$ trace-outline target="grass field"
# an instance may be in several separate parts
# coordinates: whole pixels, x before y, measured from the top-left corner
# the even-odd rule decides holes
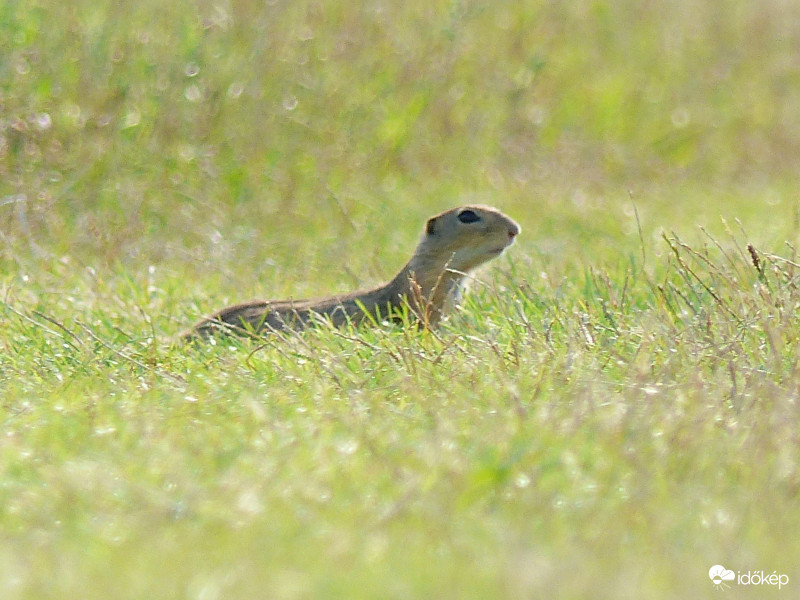
[[[800,595],[800,365],[798,361],[800,244],[800,5],[789,1],[739,2],[667,1],[326,3],[301,1],[139,2],[8,0],[0,5],[0,587],[1,599],[603,598],[792,598]],[[305,297],[373,285],[402,267],[430,214],[473,200],[497,206],[523,225],[518,244],[481,272],[463,308],[435,332],[391,328],[311,331],[283,338],[189,348],[171,344],[173,334],[227,303],[258,297]],[[715,590],[707,571],[717,563],[735,571],[785,574],[790,583]]]

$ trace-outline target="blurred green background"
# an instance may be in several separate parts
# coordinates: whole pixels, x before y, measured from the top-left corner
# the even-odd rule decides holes
[[[740,219],[757,238],[773,244],[794,236],[800,151],[800,4],[788,1],[710,3],[701,1],[463,2],[48,2],[7,0],[0,8],[0,227],[5,271],[31,256],[66,257],[96,266],[121,263],[136,271],[153,262],[193,278],[223,273],[223,288],[261,294],[324,293],[344,276],[343,286],[380,279],[401,266],[428,214],[470,200],[499,206],[523,223],[522,247],[558,260],[613,260],[618,250],[640,245],[633,207],[637,206],[645,232],[719,225],[719,217]],[[342,275],[338,265],[346,258],[354,273]]]

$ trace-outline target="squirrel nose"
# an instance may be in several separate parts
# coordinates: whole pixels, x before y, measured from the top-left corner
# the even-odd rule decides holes
[[[509,239],[513,239],[519,232],[518,229],[509,229],[508,233]]]

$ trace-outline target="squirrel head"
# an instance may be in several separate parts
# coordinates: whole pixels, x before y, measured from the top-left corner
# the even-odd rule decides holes
[[[440,260],[448,269],[459,272],[466,272],[499,255],[512,243],[521,230],[520,226],[512,219],[494,208],[481,205],[467,205],[443,212],[428,219],[423,236],[418,248],[417,256],[427,261]]]

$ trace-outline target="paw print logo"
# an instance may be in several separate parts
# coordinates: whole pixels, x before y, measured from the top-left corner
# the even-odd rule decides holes
[[[725,567],[721,565],[714,565],[709,570],[709,576],[716,589],[723,590],[731,586],[725,582],[731,581],[735,579],[735,573],[731,570],[725,569]]]

